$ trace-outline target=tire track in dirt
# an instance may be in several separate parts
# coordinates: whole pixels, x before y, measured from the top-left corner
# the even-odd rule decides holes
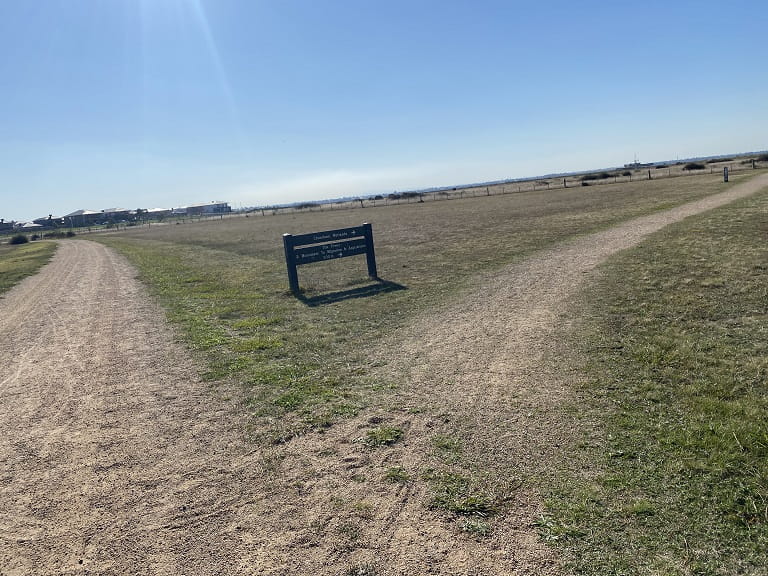
[[[377,407],[322,434],[312,434],[276,448],[250,446],[243,436],[244,420],[234,390],[230,401],[213,393],[197,376],[195,360],[175,342],[174,335],[124,259],[98,244],[78,240],[62,242],[52,262],[0,300],[0,574],[354,574],[398,575],[403,574],[557,574],[557,558],[538,539],[531,523],[541,511],[537,494],[516,489],[510,506],[487,539],[474,540],[428,507],[424,482],[395,485],[381,480],[389,467],[400,466],[416,473],[429,463],[430,437],[448,428],[464,433],[468,453],[482,466],[508,473],[513,481],[534,475],[568,435],[569,421],[558,409],[577,375],[562,372],[556,335],[570,315],[566,304],[592,269],[609,255],[638,243],[648,234],[672,222],[750,194],[767,185],[768,176],[762,176],[719,195],[567,243],[480,280],[477,291],[415,322],[383,343],[377,357],[388,377],[404,382],[387,407]],[[406,428],[405,440],[387,450],[369,450],[355,440],[380,417]]]

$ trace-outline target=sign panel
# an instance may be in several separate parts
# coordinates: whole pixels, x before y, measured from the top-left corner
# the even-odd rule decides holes
[[[289,284],[292,291],[298,295],[300,291],[299,287],[297,266],[307,264],[358,255],[365,254],[367,262],[369,276],[373,279],[378,279],[374,249],[372,229],[370,223],[365,223],[361,226],[350,228],[311,233],[294,236],[290,234],[283,234],[284,249],[288,273]]]
[[[293,246],[299,246],[337,241],[344,239],[364,236],[365,232],[364,227],[349,228],[320,232],[292,236]]]
[[[343,242],[339,242],[301,248],[297,248],[294,252],[296,263],[298,265],[341,258],[356,255],[365,254],[367,249],[366,243],[364,239],[358,239]]]

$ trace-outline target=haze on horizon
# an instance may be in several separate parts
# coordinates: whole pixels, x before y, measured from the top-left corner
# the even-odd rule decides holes
[[[768,128],[768,78],[761,69],[768,10],[757,0],[637,3],[569,2],[529,3],[448,1],[365,3],[351,1],[123,0],[96,3],[43,0],[0,4],[0,114],[0,218],[24,220],[86,208],[175,206],[222,199],[234,206],[289,203],[620,166],[633,160],[654,161],[765,150]]]

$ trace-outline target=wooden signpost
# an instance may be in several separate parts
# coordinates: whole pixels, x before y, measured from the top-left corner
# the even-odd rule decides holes
[[[357,227],[311,233],[299,235],[283,234],[283,241],[290,289],[296,295],[300,294],[297,266],[317,262],[365,254],[367,259],[368,275],[373,279],[378,280],[374,249],[372,227],[370,223],[365,223],[361,226]]]

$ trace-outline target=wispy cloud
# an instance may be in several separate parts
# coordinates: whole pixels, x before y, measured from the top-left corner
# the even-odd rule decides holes
[[[342,169],[315,172],[247,184],[239,187],[231,195],[234,201],[246,204],[272,204],[365,195],[451,184],[465,181],[470,171],[465,167],[431,164],[406,167],[357,170]]]

